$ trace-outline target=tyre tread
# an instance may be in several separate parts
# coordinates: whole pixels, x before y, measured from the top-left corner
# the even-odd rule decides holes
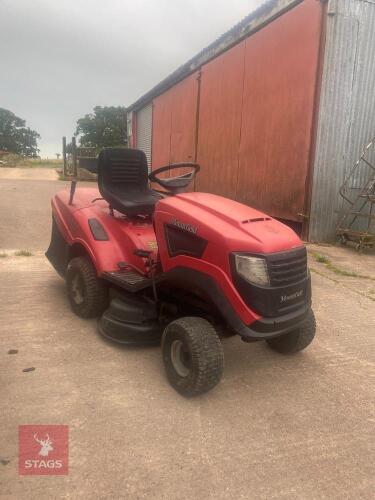
[[[276,338],[266,340],[270,348],[280,353],[287,354],[292,354],[303,350],[312,342],[315,336],[316,328],[316,322],[314,314],[312,310],[309,315],[301,326],[301,327],[296,330]]]
[[[81,317],[86,318],[93,318],[102,314],[108,303],[108,290],[106,284],[98,278],[95,270],[91,262],[88,257],[74,257],[69,263],[67,273],[67,282],[69,299],[72,305],[73,311]],[[87,295],[87,303],[82,307],[76,307],[70,296],[69,289],[69,285],[70,273],[75,270],[81,273],[85,282]]]
[[[224,362],[223,349],[219,338],[214,328],[209,322],[202,318],[196,317],[185,317],[177,320],[168,325],[163,335],[162,345],[164,349],[166,337],[170,331],[177,327],[182,328],[189,339],[192,354],[193,370],[196,375],[188,386],[180,387],[175,385],[173,376],[167,368],[167,375],[173,387],[185,396],[192,397],[204,393],[216,386],[222,377]],[[163,348],[163,358],[165,355]]]

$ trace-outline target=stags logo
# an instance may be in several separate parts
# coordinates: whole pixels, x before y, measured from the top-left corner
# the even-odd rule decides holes
[[[41,445],[41,448],[39,452],[39,455],[44,456],[48,456],[49,452],[52,451],[53,451],[52,442],[50,439],[48,434],[46,434],[46,438],[48,439],[42,440],[37,438],[37,434],[34,434],[34,437],[35,441]]]
[[[19,475],[68,475],[68,426],[64,425],[21,425],[19,428]]]

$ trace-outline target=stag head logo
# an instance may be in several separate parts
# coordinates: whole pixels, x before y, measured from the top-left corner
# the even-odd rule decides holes
[[[53,441],[51,441],[49,436],[50,435],[46,434],[46,439],[39,439],[37,435],[38,434],[34,434],[34,438],[36,442],[38,442],[41,446],[41,448],[39,452],[39,455],[44,456],[48,456],[49,452],[54,450],[52,446]]]
[[[69,427],[66,425],[44,425],[36,424],[26,425],[19,425],[19,465],[18,469],[20,475],[67,475],[69,471],[69,466],[68,462],[69,458]],[[49,437],[53,435],[53,440]]]

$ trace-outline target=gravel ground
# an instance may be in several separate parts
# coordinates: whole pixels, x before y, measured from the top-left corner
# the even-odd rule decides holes
[[[30,167],[22,168],[0,167],[0,180],[18,180],[22,179],[31,180],[36,180],[40,181],[47,180],[52,181],[58,179],[58,175],[55,168],[46,168]]]

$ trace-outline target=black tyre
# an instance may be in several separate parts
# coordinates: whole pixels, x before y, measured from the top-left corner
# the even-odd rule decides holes
[[[185,317],[174,321],[168,325],[164,331],[162,339],[162,354],[167,376],[170,383],[183,396],[190,397],[204,393],[216,386],[222,377],[224,361],[222,345],[218,336],[212,325],[203,318],[195,317]]]
[[[298,352],[306,348],[314,339],[316,330],[316,323],[314,314],[312,310],[304,323],[296,330],[275,338],[267,340],[268,345],[274,350],[280,353],[289,354]]]
[[[234,336],[238,334],[228,326],[223,324],[217,324],[219,325],[215,325],[215,329],[219,338],[229,338]]]
[[[93,318],[101,315],[108,303],[108,292],[106,284],[98,278],[95,270],[91,262],[88,257],[78,257],[72,259],[69,263],[66,275],[67,291],[69,300],[73,311],[79,316],[83,318]]]

